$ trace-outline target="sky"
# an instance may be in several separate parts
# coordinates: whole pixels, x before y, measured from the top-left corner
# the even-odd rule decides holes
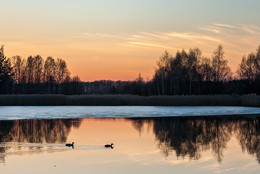
[[[145,79],[152,79],[157,59],[167,50],[172,54],[181,49],[200,48],[204,56],[210,57],[219,44],[223,45],[226,58],[231,69],[235,72],[243,56],[256,51],[260,43],[260,0],[254,0],[94,0],[0,0],[0,14],[1,18],[0,33],[0,45],[5,45],[5,54],[9,57],[20,55],[25,58],[31,55],[39,54],[44,58],[51,56],[55,58],[63,58],[67,63],[72,75],[79,75],[82,81],[91,81],[104,79],[117,80],[134,80],[140,72]]]

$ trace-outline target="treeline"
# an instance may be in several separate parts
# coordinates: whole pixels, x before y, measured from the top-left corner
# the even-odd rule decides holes
[[[216,94],[244,94],[255,93],[259,94],[260,90],[260,45],[256,53],[250,53],[247,57],[243,57],[236,74],[231,72],[228,62],[225,58],[223,47],[220,44],[217,49],[213,53],[212,58],[203,57],[200,49],[191,49],[188,51],[178,51],[175,56],[170,55],[167,51],[164,53],[158,62],[153,81],[153,89],[155,94],[160,95],[171,95]],[[235,77],[235,75],[239,76]]]
[[[232,72],[225,57],[224,49],[220,44],[213,53],[211,58],[203,56],[201,50],[197,48],[186,51],[185,50],[179,51],[173,56],[166,51],[158,60],[153,79],[149,81],[144,81],[144,80],[140,73],[135,81],[104,81],[86,82],[85,85],[87,94],[130,94],[146,96],[157,95],[196,95],[237,94],[241,95],[246,94],[260,94],[260,45],[256,52],[248,54],[248,56],[244,56],[236,72]]]
[[[203,56],[201,50],[197,48],[186,51],[185,50],[179,51],[174,55],[169,54],[166,50],[158,60],[153,79],[148,81],[144,80],[140,73],[135,81],[117,81],[105,80],[90,82],[81,82],[79,76],[71,77],[66,62],[62,59],[55,59],[48,56],[45,61],[41,56],[30,56],[26,59],[16,56],[9,58],[5,58],[3,46],[0,50],[0,93],[5,94],[64,94],[68,95],[81,94],[129,94],[146,96],[157,95],[196,95],[237,94],[241,95],[246,94],[260,94],[260,46],[256,51],[243,57],[239,66],[236,72],[231,72],[223,48],[220,44],[213,53],[211,58]]]
[[[14,56],[11,58],[7,58],[4,53],[4,49],[3,45],[0,49],[0,93],[5,94],[77,94],[83,91],[83,87],[79,77],[78,76],[70,77],[70,73],[66,63],[63,59],[59,58],[55,59],[52,57],[48,57],[44,59],[39,55],[34,56],[30,56],[26,59],[19,56]]]

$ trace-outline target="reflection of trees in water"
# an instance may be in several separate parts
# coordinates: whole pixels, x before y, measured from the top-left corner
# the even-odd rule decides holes
[[[1,121],[0,124],[0,141],[3,142],[19,142],[40,143],[44,143],[44,142],[48,143],[65,142],[69,133],[71,129],[71,127],[79,127],[80,125],[80,120],[76,119],[57,119],[53,120],[25,120],[5,121]]]
[[[201,152],[207,150],[211,149],[220,163],[223,157],[223,151],[227,146],[227,144],[231,137],[233,133],[236,133],[237,137],[240,142],[242,149],[245,150],[245,149],[251,154],[256,154],[259,164],[260,162],[260,132],[259,117],[198,117],[170,117],[168,118],[161,118],[139,119],[133,119],[133,124],[135,129],[137,129],[140,134],[144,124],[153,122],[153,131],[157,140],[158,140],[158,145],[164,155],[166,156],[170,155],[174,151],[178,157],[185,157],[187,156],[192,159],[199,159],[201,156]]]
[[[237,122],[236,127],[236,135],[239,141],[243,151],[245,151],[246,150],[249,154],[256,155],[258,161],[260,164],[260,118],[258,117],[256,118],[255,118],[244,120]]]
[[[4,154],[6,151],[7,149],[8,151],[9,147],[0,147],[0,163],[5,163],[5,155]]]
[[[154,120],[154,132],[156,137],[159,141],[159,145],[165,145],[171,148],[164,149],[165,155],[167,155],[170,153],[166,150],[174,150],[177,156],[188,156],[193,159],[199,159],[201,156],[201,151],[211,148],[217,156],[218,160],[221,161],[223,154],[223,150],[226,146],[227,142],[230,138],[230,131],[226,125],[226,123],[219,120],[213,120],[209,121],[205,119],[195,119],[191,118],[189,119],[181,117],[177,118],[166,118],[166,120]]]
[[[54,120],[26,120],[4,121],[0,121],[0,142],[4,143],[5,142],[13,142],[34,143],[61,143],[66,142],[68,136],[70,132],[72,127],[79,128],[81,121],[80,119],[56,119]],[[4,162],[4,154],[9,147],[4,146],[0,146],[0,162]],[[31,148],[36,148],[34,147],[28,147]],[[37,148],[41,148],[43,147],[39,147]]]
[[[134,119],[133,123],[132,121],[132,126],[137,130],[138,130],[140,136],[144,129],[144,124],[148,124],[147,125],[148,132],[151,127],[153,123],[151,119],[151,121],[147,120],[145,120],[145,122],[141,119]]]

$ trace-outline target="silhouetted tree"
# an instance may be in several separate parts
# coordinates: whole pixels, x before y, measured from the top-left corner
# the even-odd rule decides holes
[[[12,75],[13,77],[12,70],[10,60],[6,58],[6,56],[4,54],[4,46],[1,46],[0,51],[0,93],[10,93],[10,88],[11,84],[9,83],[12,83]]]
[[[46,61],[39,55],[33,57],[31,56],[28,57],[27,60],[23,59],[22,57],[17,55],[17,56],[12,57],[11,62],[13,77],[13,81],[15,82],[14,87],[13,93],[20,94],[56,94],[67,93],[63,88],[71,89],[68,94],[84,93],[82,89],[77,93],[74,88],[76,83],[81,83],[77,86],[84,86],[80,80],[79,82],[79,77],[74,78],[75,83],[71,82],[74,80],[70,78],[70,73],[66,63],[63,59],[59,58],[55,61],[52,57],[47,57]]]
[[[239,66],[238,73],[239,74],[241,79],[254,80],[260,75],[260,48],[259,46],[257,53],[250,53],[247,57],[247,59],[245,56],[243,57],[241,62]]]
[[[221,45],[219,45],[215,52],[214,51],[212,62],[212,71],[213,79],[216,83],[217,82],[223,81],[227,79],[228,75],[230,75],[231,71],[228,65],[227,66],[228,61],[223,58],[225,58],[224,55],[223,46]]]
[[[18,55],[17,56],[13,56],[12,59],[12,69],[13,75],[14,73],[13,79],[16,84],[20,84],[22,80],[22,74],[24,70],[24,59],[20,58],[22,57]]]
[[[56,73],[56,65],[55,60],[51,57],[47,57],[47,58],[44,65],[44,81],[46,82],[50,82],[55,81]]]
[[[201,79],[204,81],[212,81],[213,79],[213,74],[212,70],[213,72],[211,65],[211,60],[208,58],[202,58],[202,59],[199,69],[199,74],[201,75]]]
[[[170,67],[170,63],[172,58],[168,51],[165,51],[163,55],[162,55],[157,63],[157,66],[155,70],[155,77],[154,77],[157,82],[158,94],[161,95],[159,94],[165,95],[167,90],[166,87],[167,75],[167,71],[169,71]]]
[[[34,57],[34,61],[35,73],[34,78],[35,78],[34,82],[38,84],[40,84],[42,82],[43,66],[43,58],[39,55],[38,55]]]
[[[68,69],[67,66],[66,62],[62,59],[58,58],[56,62],[57,72],[56,71],[57,77],[57,83],[60,84],[64,82],[65,77],[69,76],[70,74]]]

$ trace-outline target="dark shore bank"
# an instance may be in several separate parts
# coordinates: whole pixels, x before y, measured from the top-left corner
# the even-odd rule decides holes
[[[260,96],[254,95],[246,95],[242,96],[236,95],[228,95],[206,96],[149,96],[149,97],[129,95],[74,95],[70,96],[64,95],[0,95],[0,106],[243,106],[260,107]]]

